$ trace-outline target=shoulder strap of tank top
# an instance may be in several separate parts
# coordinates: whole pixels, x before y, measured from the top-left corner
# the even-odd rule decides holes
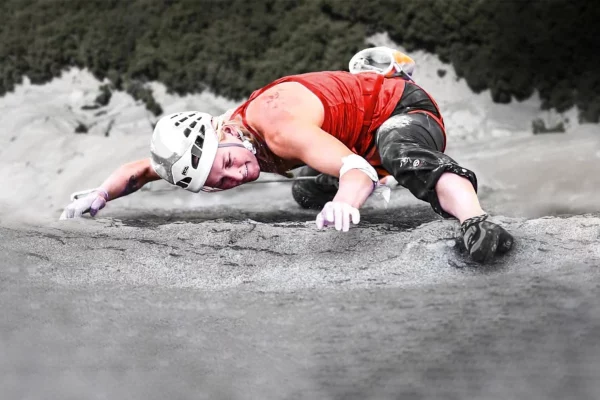
[[[249,132],[255,136],[258,136],[256,131],[248,124],[246,116],[246,111],[249,104],[261,94],[270,88],[278,84],[286,81],[291,80],[292,76],[280,78],[261,88],[254,91],[248,99],[240,106],[236,109],[232,115],[234,117],[240,115],[243,124]]]
[[[246,110],[249,104],[249,100],[247,103],[245,103],[243,108],[240,113],[241,118],[244,126],[254,137],[258,137],[258,135],[256,131],[248,124],[246,117]]]

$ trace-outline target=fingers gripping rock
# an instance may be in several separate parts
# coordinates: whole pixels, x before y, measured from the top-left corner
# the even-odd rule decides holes
[[[98,212],[98,211],[105,207],[108,198],[108,194],[105,190],[97,189],[81,198],[76,199],[69,204],[64,210],[59,219],[62,220],[77,218],[81,218],[84,213],[89,212],[93,218]]]
[[[328,226],[334,226],[336,230],[347,232],[350,227],[350,222],[358,224],[360,220],[360,214],[358,210],[346,203],[340,202],[328,202],[317,216],[316,221],[317,228],[321,229]]]

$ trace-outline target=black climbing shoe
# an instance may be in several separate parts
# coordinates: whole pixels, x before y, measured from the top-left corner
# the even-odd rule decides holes
[[[309,167],[304,167],[300,172],[298,176],[303,177],[310,176],[314,176],[315,180],[302,180],[294,182],[292,186],[292,194],[297,203],[302,207],[308,209],[322,209],[327,202],[332,201],[336,194],[339,187],[339,182],[338,178],[320,173]]]
[[[470,218],[464,221],[461,225],[461,231],[465,246],[474,261],[485,263],[491,260],[496,253],[501,254],[507,253],[512,247],[514,240],[512,236],[502,227],[494,223],[487,221],[488,215],[483,213],[483,215]]]

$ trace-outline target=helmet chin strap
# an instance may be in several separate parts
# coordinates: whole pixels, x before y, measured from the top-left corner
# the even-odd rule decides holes
[[[218,146],[219,148],[228,147],[242,147],[256,155],[256,150],[253,144],[244,136],[240,133],[238,137],[242,140],[242,144],[236,143],[227,143],[219,144]]]

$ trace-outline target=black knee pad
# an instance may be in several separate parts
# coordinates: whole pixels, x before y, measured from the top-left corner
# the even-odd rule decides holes
[[[398,115],[388,123],[381,126],[377,133],[377,145],[381,158],[383,167],[394,176],[400,185],[408,189],[416,198],[430,203],[434,211],[445,218],[454,218],[441,208],[435,189],[437,183],[443,173],[448,172],[467,178],[477,192],[477,182],[476,175],[471,171],[458,165],[452,158],[441,152],[444,142],[443,132],[437,123],[422,114]]]
[[[338,178],[320,173],[309,167],[303,167],[298,176],[303,177],[315,177],[315,180],[300,180],[293,183],[292,188],[292,194],[294,199],[302,208],[311,209],[321,209],[327,202],[332,201],[336,194],[339,187],[339,182]]]

